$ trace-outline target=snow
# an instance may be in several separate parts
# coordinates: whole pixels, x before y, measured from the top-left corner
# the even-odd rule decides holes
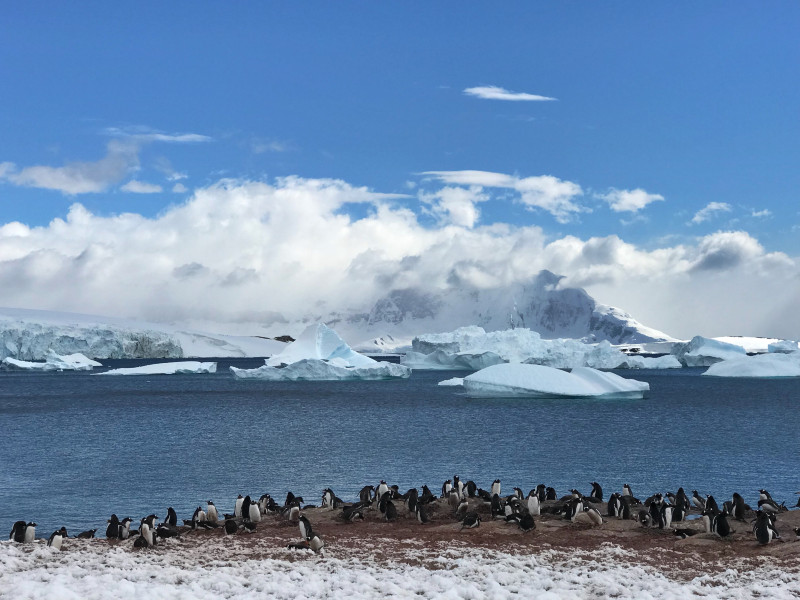
[[[440,381],[437,385],[442,386],[451,386],[455,387],[459,386],[463,386],[464,379],[455,377],[447,380]]]
[[[235,377],[245,379],[260,379],[273,381],[286,380],[373,380],[410,377],[411,371],[410,367],[388,362],[380,362],[356,352],[332,329],[321,323],[317,323],[306,328],[296,340],[285,347],[283,351],[267,360],[265,365],[256,369],[242,369],[230,367]]]
[[[700,336],[696,336],[686,344],[676,344],[672,352],[681,363],[689,367],[707,367],[721,361],[744,357],[746,353],[742,346]]]
[[[676,357],[647,357],[626,355],[606,341],[591,345],[572,339],[545,340],[536,332],[523,328],[487,332],[481,327],[471,326],[444,333],[422,334],[412,341],[412,350],[401,359],[401,363],[414,369],[441,370],[477,370],[501,363],[526,363],[561,368],[570,368],[586,366],[601,369],[628,368],[636,369],[647,368],[657,369],[682,367]]]
[[[740,346],[744,349],[746,353],[758,353],[767,352],[770,344],[782,341],[777,338],[756,337],[748,336],[718,336],[711,339],[725,343]]]
[[[98,373],[98,375],[156,375],[179,374],[207,374],[216,372],[217,362],[181,361],[176,362],[158,363],[146,365],[138,367],[113,369],[102,373]]]
[[[48,349],[45,362],[33,362],[18,360],[9,357],[3,358],[2,363],[7,368],[26,370],[57,371],[77,370],[82,371],[87,370],[91,370],[96,367],[102,367],[101,363],[90,359],[79,353],[67,355],[59,355]]]
[[[250,336],[220,335],[182,329],[175,326],[103,316],[22,309],[0,308],[0,359],[8,357],[28,361],[44,360],[49,349],[60,355],[77,353],[96,358],[146,358],[223,357],[266,357],[282,350],[286,344],[273,340]]]
[[[800,377],[800,350],[790,353],[773,353],[730,359],[711,365],[703,375],[722,377],[750,377],[761,378],[784,377]]]
[[[603,398],[643,398],[644,392],[649,391],[649,383],[624,378],[612,373],[599,371],[588,367],[573,368],[571,373],[547,366],[524,364],[503,364],[489,367],[464,378],[464,388],[470,397],[489,397],[574,398],[580,397]]]
[[[708,564],[708,573],[693,577],[641,564],[636,553],[607,543],[597,551],[543,548],[534,552],[520,550],[476,548],[460,541],[414,543],[410,541],[391,542],[393,555],[381,558],[385,551],[375,552],[375,545],[389,540],[375,540],[355,550],[328,546],[325,558],[266,545],[246,545],[238,540],[218,537],[197,545],[174,539],[151,551],[133,551],[128,544],[111,547],[104,541],[68,540],[60,553],[52,553],[42,542],[29,547],[0,542],[0,584],[3,596],[17,600],[133,600],[141,597],[180,600],[348,598],[355,600],[382,598],[527,598],[545,600],[572,598],[629,598],[671,600],[688,598],[725,599],[758,597],[779,600],[795,598],[800,594],[800,579],[795,566],[773,565],[766,559],[760,565],[743,568],[735,562]]]
[[[797,341],[785,340],[779,340],[781,341],[776,341],[768,345],[768,352],[773,353],[788,353],[795,352],[800,350],[800,346]]]

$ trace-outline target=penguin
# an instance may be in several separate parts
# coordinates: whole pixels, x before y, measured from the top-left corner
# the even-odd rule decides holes
[[[619,519],[627,520],[632,518],[631,514],[631,496],[620,496],[620,508],[618,516]]]
[[[492,496],[496,496],[494,495],[500,496],[501,492],[501,483],[500,479],[496,479],[492,484],[490,492]]]
[[[617,492],[613,492],[609,498],[607,505],[607,516],[619,517],[621,510],[621,495]]]
[[[450,495],[452,488],[453,488],[451,480],[447,479],[442,485],[441,499],[442,498],[448,498]]]
[[[130,536],[130,528],[132,521],[131,517],[126,517],[120,522],[118,538],[123,539],[128,539]]]
[[[654,526],[653,517],[648,510],[641,509],[638,513],[637,519],[643,527],[649,528]]]
[[[521,500],[525,497],[520,487],[514,487],[512,496],[517,498],[517,499]]]
[[[253,523],[257,523],[261,521],[261,512],[257,504],[250,502],[248,511],[248,516],[249,520]]]
[[[165,522],[158,525],[155,530],[155,534],[157,538],[166,539],[168,538],[179,537],[179,531],[177,525],[172,525],[167,522]]]
[[[434,496],[430,490],[427,485],[422,485],[422,493],[419,499],[421,504],[429,504],[435,500]]]
[[[454,475],[452,480],[453,484],[453,488],[459,493],[459,496],[463,496],[464,484],[461,480],[458,475]]]
[[[547,487],[545,493],[545,500],[548,501],[553,501],[557,500],[557,494],[555,489],[551,487]]]
[[[692,503],[695,507],[701,511],[705,510],[706,506],[706,500],[702,498],[699,494],[697,490],[693,490],[692,495]]]
[[[505,517],[505,510],[501,500],[498,494],[494,494],[492,497],[491,506],[491,516],[494,518],[500,516]]]
[[[730,514],[734,519],[740,521],[744,521],[745,519],[746,504],[744,502],[743,497],[739,494],[734,492],[732,496],[732,501],[731,505]]]
[[[415,512],[418,504],[419,500],[418,492],[416,488],[411,488],[407,493],[406,498],[406,502],[409,512]]]
[[[536,528],[535,521],[533,517],[530,513],[526,513],[519,518],[518,523],[519,528],[522,530],[523,534],[531,531]]]
[[[774,501],[770,498],[760,498],[758,502],[758,506],[760,510],[772,513],[780,512],[781,506]]]
[[[674,503],[675,507],[681,509],[685,515],[691,509],[691,503],[687,497],[683,488],[680,486],[675,496]]]
[[[203,511],[201,506],[198,506],[194,512],[191,520],[196,523],[204,522],[206,519],[206,515],[205,511]]]
[[[244,500],[244,498],[240,493],[235,501],[234,516],[236,518],[242,518],[242,507]]]
[[[543,484],[539,484],[536,489],[536,492],[540,502],[541,503],[545,502],[547,498],[546,497],[546,493],[547,487]]]
[[[250,520],[252,500],[250,496],[246,495],[242,503],[241,509],[241,513],[242,519],[246,521]],[[205,514],[203,511],[203,516],[204,516],[203,520],[205,520]]]
[[[598,526],[603,524],[603,519],[601,513],[595,507],[586,505],[584,508],[584,514],[587,514],[594,525],[598,525]]]
[[[256,531],[257,525],[248,521],[249,522],[243,522],[240,526],[239,528],[247,533],[252,533]]]
[[[490,493],[488,491],[484,490],[480,487],[477,491],[477,495],[483,502],[487,504],[491,504],[492,497]]]
[[[663,501],[663,498],[661,494],[656,494],[653,498],[649,506],[649,514],[651,518],[651,522],[653,526],[658,526],[660,530],[664,528],[663,516],[661,510],[661,505]]]
[[[108,525],[106,531],[106,539],[119,539],[120,535],[121,525],[119,519],[116,514],[112,514],[109,520],[107,521]]]
[[[674,512],[674,506],[664,501],[661,506],[661,512],[660,529],[670,528],[673,520]]]
[[[168,507],[167,516],[165,520],[165,524],[169,525],[174,527],[177,526],[177,515],[173,507]]]
[[[469,506],[468,498],[462,497],[455,511],[455,515],[457,519],[461,520],[468,510]]]
[[[305,540],[309,540],[313,533],[311,525],[309,520],[304,516],[300,516],[298,524],[301,538]]]
[[[715,516],[713,527],[713,532],[722,537],[726,537],[732,533],[730,526],[727,519],[728,514],[726,510],[723,510]]]
[[[37,524],[34,522],[27,522],[24,533],[24,543],[32,543],[35,539],[35,531]]]
[[[396,520],[398,516],[397,510],[394,504],[391,500],[387,500],[385,507],[385,517],[388,522],[392,522]]]
[[[481,520],[479,515],[475,512],[468,512],[465,516],[461,523],[461,527],[459,531],[463,530],[465,528],[475,528],[480,526]]]
[[[762,490],[759,490],[760,497],[759,495],[759,500],[765,500],[772,501],[774,502],[770,493],[765,489],[761,489]]]
[[[535,492],[535,490],[531,490],[527,498],[527,509],[529,514],[533,516],[540,516],[540,505],[538,496]]]
[[[218,523],[219,518],[217,508],[212,500],[207,500],[206,520],[213,523]]]
[[[155,539],[152,531],[148,522],[147,518],[141,520],[139,532],[140,532],[140,539],[144,539],[145,547],[151,547],[155,545]]]
[[[314,552],[318,554],[322,553],[324,546],[324,544],[322,540],[317,534],[313,534],[311,538],[308,541],[309,546]]]
[[[583,513],[583,502],[581,498],[574,497],[566,503],[565,508],[564,519],[573,520],[577,514]]]
[[[374,499],[373,497],[375,489],[374,486],[364,486],[361,490],[359,494],[359,498],[361,503],[366,505],[371,503]]]
[[[706,509],[711,509],[717,512],[720,510],[717,504],[717,503],[712,495],[707,495],[705,505]]]
[[[15,542],[20,543],[24,543],[25,539],[25,534],[27,523],[21,520],[22,521],[17,521],[13,524],[12,529],[10,533],[9,539]]]
[[[602,488],[599,483],[595,482],[591,482],[592,489],[588,498],[594,501],[601,502],[603,501],[603,492]]]
[[[352,506],[350,507],[344,507],[342,515],[346,522],[351,523],[357,519],[364,520],[363,509],[359,507]]]
[[[323,491],[321,504],[323,508],[328,508],[329,510],[333,510],[333,504],[334,494],[331,488],[327,488]]]
[[[95,527],[95,529],[87,530],[80,533],[76,536],[76,538],[81,539],[93,539],[97,530]]]
[[[693,529],[675,529],[674,534],[682,539],[686,539],[686,538],[697,534],[700,531]]]
[[[429,519],[425,507],[421,504],[417,504],[415,514],[417,521],[421,524],[425,524],[429,522]]]
[[[380,499],[385,493],[389,492],[389,488],[387,484],[384,480],[381,480],[379,484],[376,489],[375,499]]]
[[[455,514],[461,501],[458,492],[454,489],[452,489],[447,497],[449,507],[453,512]]]
[[[776,536],[777,531],[774,529],[774,525],[771,521],[769,514],[763,511],[757,511],[755,523],[753,527],[753,531],[758,542],[762,545],[769,544]]]
[[[633,497],[632,490],[629,484],[625,483],[624,485],[623,483],[623,490],[622,495],[625,496],[629,497]]]
[[[47,546],[52,548],[55,550],[61,550],[63,540],[68,537],[67,531],[65,527],[62,527],[58,530],[53,532],[50,536],[47,542]]]
[[[229,536],[235,534],[238,530],[238,526],[235,520],[231,519],[227,519],[224,524],[223,531],[225,536]]]
[[[471,480],[469,480],[466,484],[466,488],[468,497],[473,498],[475,497],[477,490],[477,486],[475,482]]]

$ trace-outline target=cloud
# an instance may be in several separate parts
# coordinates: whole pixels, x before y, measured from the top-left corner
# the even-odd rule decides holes
[[[389,290],[415,288],[425,295],[455,286],[485,288],[527,282],[543,268],[567,276],[562,285],[581,286],[601,302],[622,307],[644,323],[677,336],[739,334],[800,337],[800,322],[787,299],[800,295],[800,270],[797,259],[767,250],[746,231],[718,232],[684,243],[666,242],[646,250],[616,236],[551,238],[536,226],[519,227],[502,223],[483,225],[469,207],[486,206],[482,191],[459,188],[432,190],[425,210],[437,211],[442,220],[432,227],[398,195],[380,193],[339,180],[289,177],[267,182],[223,180],[195,191],[186,201],[150,218],[131,213],[100,217],[76,202],[65,217],[40,228],[12,222],[0,226],[0,305],[167,320],[223,322],[251,335],[265,330],[264,323],[279,313],[290,319],[345,309],[366,311]],[[366,206],[355,219],[345,209],[354,202]]]
[[[277,140],[255,138],[251,140],[251,151],[255,154],[261,154],[269,152],[273,152],[280,153],[292,150],[294,147],[291,143]]]
[[[752,209],[751,215],[752,217],[757,218],[766,218],[772,216],[772,212],[768,209],[764,209],[759,211],[753,210]]]
[[[483,99],[513,101],[553,101],[558,100],[555,98],[527,93],[515,92],[509,91],[501,87],[495,86],[479,86],[464,89],[463,92],[466,95],[472,96]]]
[[[522,178],[506,174],[473,170],[461,171],[429,171],[421,174],[448,184],[507,189],[518,192],[518,201],[530,209],[540,209],[552,214],[560,224],[569,222],[576,213],[589,212],[588,208],[579,205],[573,200],[584,194],[581,186],[575,183],[561,180],[550,175],[535,176]]]
[[[632,190],[620,190],[612,188],[607,194],[598,195],[598,197],[606,201],[611,209],[616,212],[638,212],[652,202],[663,201],[664,197],[658,194],[650,194],[640,188]]]
[[[120,187],[120,190],[127,192],[141,194],[161,193],[164,189],[159,185],[136,180],[131,180]]]
[[[146,127],[120,128],[113,127],[105,129],[105,133],[111,136],[124,138],[143,143],[157,142],[176,143],[198,143],[209,142],[214,139],[209,136],[193,133],[175,133],[169,134]]]
[[[711,202],[695,214],[690,223],[697,224],[709,220],[719,213],[728,212],[732,210],[730,204],[719,202]]]
[[[18,171],[7,163],[2,164],[7,166],[0,170],[0,177],[18,186],[56,190],[68,195],[103,192],[120,181],[137,168],[139,163],[136,146],[113,140],[108,143],[106,156],[94,162],[71,162],[61,167],[43,166],[34,166],[26,167]]]
[[[183,184],[179,182],[175,184],[172,188],[172,192],[175,193],[184,193],[188,191],[188,188]]]

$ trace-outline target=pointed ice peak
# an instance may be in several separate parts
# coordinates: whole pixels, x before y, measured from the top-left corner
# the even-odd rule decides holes
[[[309,326],[292,342],[281,352],[273,356],[266,361],[267,366],[276,366],[292,364],[305,359],[315,359],[327,361],[334,361],[341,366],[354,366],[358,367],[371,365],[375,363],[373,359],[355,352],[334,330],[322,323],[317,323]]]

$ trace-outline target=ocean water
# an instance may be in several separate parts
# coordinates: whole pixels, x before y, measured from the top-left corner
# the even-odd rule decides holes
[[[361,487],[383,479],[404,489],[427,484],[437,494],[444,480],[456,474],[487,489],[495,478],[500,478],[506,491],[517,485],[525,491],[543,482],[563,494],[574,487],[588,494],[592,480],[600,482],[607,494],[629,483],[638,497],[683,488],[725,500],[736,490],[755,505],[760,487],[769,489],[774,497],[794,506],[800,486],[800,453],[796,445],[800,428],[800,381],[796,379],[729,379],[700,377],[703,369],[656,371],[619,371],[621,375],[649,382],[652,390],[645,400],[493,400],[465,398],[456,388],[436,386],[436,382],[466,373],[415,371],[409,380],[366,382],[272,382],[235,380],[226,368],[231,365],[248,368],[262,364],[261,360],[220,360],[217,374],[109,377],[80,373],[0,372],[0,531],[10,531],[14,520],[35,520],[40,537],[64,525],[73,534],[92,527],[102,532],[111,513],[136,519],[153,512],[163,518],[169,505],[175,507],[179,518],[189,518],[194,508],[212,498],[222,512],[232,512],[236,495],[269,493],[281,503],[288,490],[317,505],[324,487],[331,487],[344,500],[354,500]],[[105,361],[114,367],[139,365],[142,361]]]

